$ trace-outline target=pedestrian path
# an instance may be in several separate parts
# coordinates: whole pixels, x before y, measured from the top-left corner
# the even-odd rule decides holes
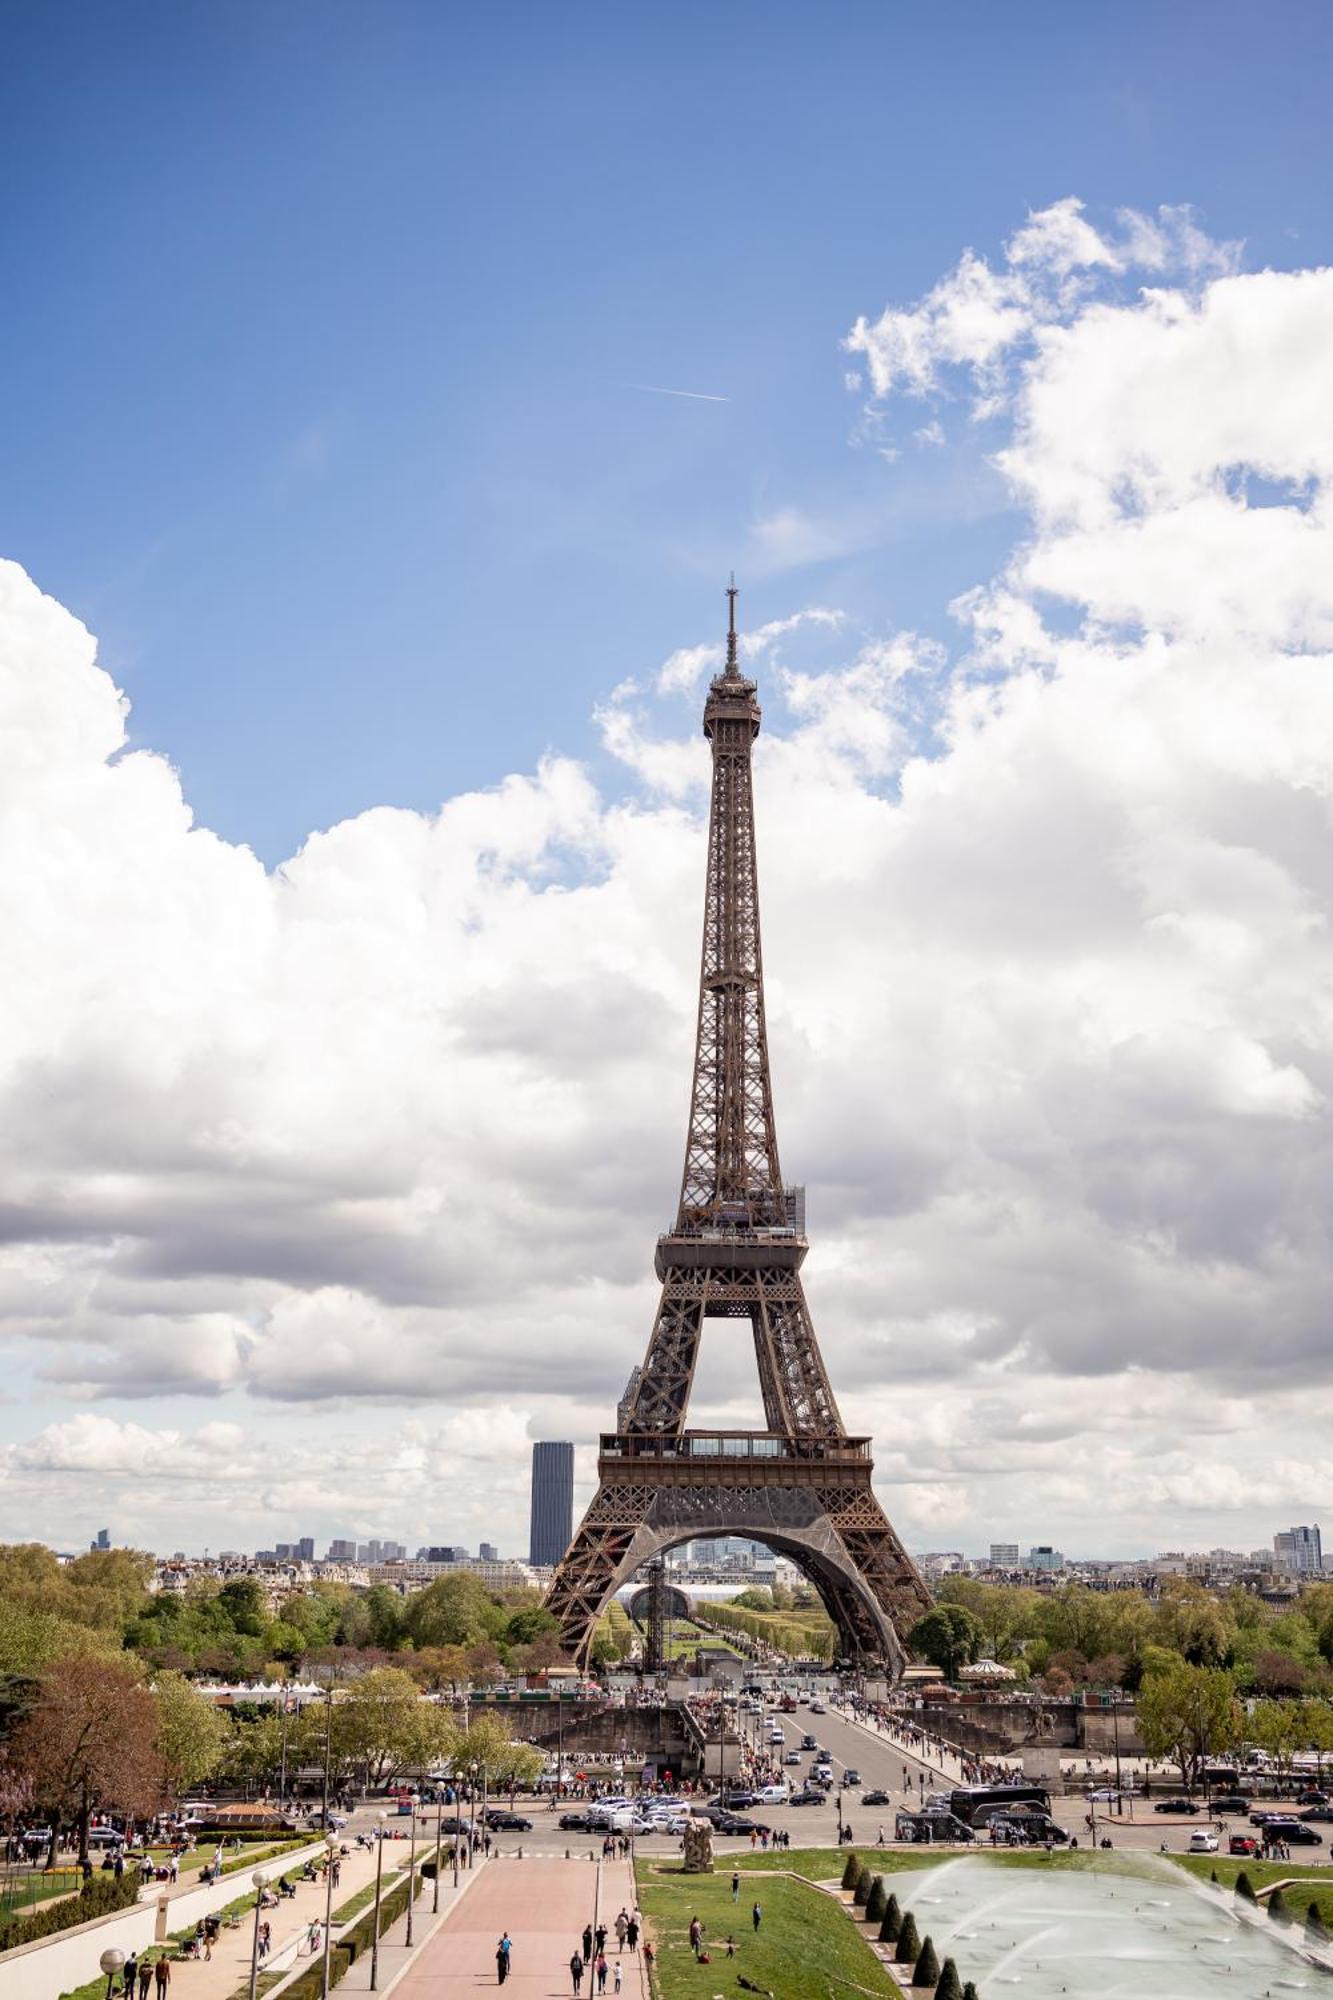
[[[249,1978],[254,1935],[254,1913],[248,1910],[234,1928],[224,1927],[213,1947],[211,1960],[172,1958],[171,2000],[228,2000]],[[298,1879],[295,1896],[263,1911],[260,1917],[271,1925],[272,1948],[265,1966],[285,1971],[296,1961],[296,1953],[312,1922],[324,1920],[327,1890],[322,1880],[309,1884]],[[334,1909],[375,1878],[376,1854],[353,1847],[342,1861],[340,1882],[333,1892]],[[385,1859],[387,1880],[406,1860],[406,1848],[399,1854],[396,1843],[392,1854],[386,1849]],[[250,1891],[249,1872],[236,1871],[234,1895],[238,1898]],[[280,1872],[275,1862],[273,1878]]]
[[[634,1909],[635,1888],[629,1862],[608,1860],[597,1866],[584,1859],[540,1859],[525,1857],[490,1861],[421,1949],[392,1967],[382,1952],[379,1989],[382,1994],[395,1974],[394,2000],[437,2000],[441,1991],[454,1995],[497,1985],[496,1942],[506,1930],[513,1941],[505,2000],[566,2000],[572,1990],[569,1962],[586,1924],[605,1922],[609,1932],[607,1956],[612,1969],[619,1959],[622,1976],[622,2000],[648,2000],[641,1953],[617,1952],[613,1922],[619,1909]],[[614,1969],[605,1990],[614,1993]],[[585,1975],[582,1992],[588,2000],[589,1982]]]

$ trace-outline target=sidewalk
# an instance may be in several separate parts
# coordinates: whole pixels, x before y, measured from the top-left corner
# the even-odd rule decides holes
[[[243,1913],[235,1930],[224,1926],[214,1947],[211,1961],[173,1958],[171,2000],[227,2000],[249,1979],[254,1932],[253,1910]],[[295,1898],[280,1900],[274,1908],[262,1911],[261,1920],[271,1923],[272,1949],[260,1969],[285,1971],[298,1961],[297,1949],[313,1920],[323,1921],[326,1903],[326,1885],[319,1881],[312,1883],[298,1882]],[[375,1877],[376,1854],[353,1847],[343,1860],[339,1885],[332,1893],[335,1910]],[[407,1863],[407,1844],[395,1842],[384,1851],[386,1884]],[[234,1893],[235,1898],[251,1892],[250,1872],[236,1871]],[[170,1928],[178,1928],[168,1911]]]
[[[472,1887],[410,1960],[401,1952],[393,1972],[382,1947],[380,1993],[397,1973],[393,2000],[437,2000],[441,1990],[452,1994],[497,1985],[495,1946],[506,1928],[512,1941],[511,1969],[504,2000],[566,2000],[571,1993],[569,1958],[580,1942],[584,1925],[593,1921],[599,1868],[585,1860],[504,1859],[492,1859],[481,1868]],[[608,1926],[608,1996],[612,1995],[616,1960],[622,1967],[622,2000],[648,2000],[641,1954],[617,1953],[613,1924],[617,1911],[634,1909],[634,1884],[629,1862],[607,1860],[601,1864],[600,1917]],[[587,2000],[590,1986],[585,1975],[582,1992]],[[368,1954],[364,1980],[368,1989]]]

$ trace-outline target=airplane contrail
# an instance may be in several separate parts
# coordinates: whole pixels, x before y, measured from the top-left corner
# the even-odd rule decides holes
[[[718,403],[727,403],[732,399],[728,397],[655,385],[631,384],[626,386],[645,393],[652,393],[695,400],[703,400]]]

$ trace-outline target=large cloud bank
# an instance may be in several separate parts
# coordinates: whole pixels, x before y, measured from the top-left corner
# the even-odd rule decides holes
[[[915,423],[994,452],[1028,525],[1004,567],[961,601],[954,658],[903,633],[848,646],[842,669],[814,674],[789,665],[801,629],[783,620],[752,640],[768,717],[759,750],[760,833],[780,1135],[788,1174],[811,1185],[810,1295],[848,1422],[876,1431],[882,1496],[917,1544],[980,1546],[1013,1523],[1053,1522],[1084,1547],[1250,1537],[1317,1512],[1333,1485],[1329,1219],[1333,836],[1333,271],[1246,272],[1179,214],[1097,230],[1072,201],[1028,220],[996,269],[969,253],[925,300],[851,329],[871,424]],[[145,1533],[195,1473],[243,1516],[248,1493],[319,1510],[336,1485],[348,1518],[383,1518],[384,1462],[355,1440],[352,1410],[428,1402],[393,1444],[399,1476],[441,1526],[495,1513],[465,1496],[489,1461],[517,1541],[524,1433],[594,1438],[649,1330],[651,1238],[674,1206],[692,1027],[706,769],[695,709],[707,647],[678,650],[653,690],[617,689],[600,723],[627,776],[619,798],[562,758],[425,816],[383,808],[317,835],[276,873],[196,825],[165,760],[125,746],[126,709],[76,621],[11,564],[0,568],[0,1312],[16,1365],[82,1407],[9,1446],[0,1485],[15,1530],[72,1514],[89,1464],[130,1480]],[[333,1402],[293,1437],[284,1467],[250,1462],[246,1412]],[[717,1342],[700,1419],[751,1413],[747,1359]],[[193,1434],[153,1425],[153,1396],[225,1399]]]

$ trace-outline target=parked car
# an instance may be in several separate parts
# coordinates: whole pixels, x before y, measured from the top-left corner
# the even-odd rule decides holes
[[[1196,1828],[1191,1831],[1187,1849],[1191,1853],[1216,1853],[1219,1848],[1218,1835],[1213,1830],[1206,1828]]]
[[[1316,1788],[1308,1788],[1300,1793],[1297,1802],[1303,1806],[1329,1806],[1332,1802],[1327,1792]]]
[[[1090,1802],[1099,1803],[1112,1803],[1118,1800],[1122,1794],[1113,1788],[1103,1787],[1092,1791],[1087,1795]]]
[[[1254,1806],[1248,1814],[1250,1824],[1262,1827],[1270,1820],[1282,1816],[1279,1810],[1271,1806]]]
[[[1187,1798],[1179,1797],[1155,1802],[1154,1811],[1159,1814],[1196,1815],[1200,1809],[1196,1802]]]
[[[93,1827],[88,1834],[88,1844],[91,1849],[114,1849],[123,1846],[125,1841],[124,1833],[116,1829],[108,1827]]]
[[[785,1805],[789,1797],[789,1789],[785,1782],[763,1786],[760,1790],[755,1802],[767,1806]]]
[[[1250,1799],[1240,1794],[1230,1794],[1216,1797],[1212,1801],[1212,1809],[1215,1813],[1224,1815],[1248,1813],[1251,1803]]]
[[[1323,1844],[1322,1837],[1311,1825],[1294,1817],[1274,1815],[1267,1820],[1264,1827],[1264,1837],[1268,1842],[1279,1841],[1292,1845],[1318,1846]]]
[[[1313,1805],[1303,1809],[1298,1816],[1303,1822],[1314,1822],[1333,1823],[1333,1805]]]
[[[891,1804],[890,1793],[877,1787],[863,1792],[862,1803],[867,1806],[874,1805],[887,1806]]]
[[[1228,1848],[1229,1855],[1254,1857],[1259,1852],[1259,1841],[1252,1835],[1232,1834],[1229,1839]]]
[[[1037,1813],[1025,1814],[995,1815],[988,1821],[986,1831],[995,1826],[1003,1840],[1016,1836],[1030,1844],[1042,1845],[1048,1842],[1056,1846],[1067,1842],[1070,1836],[1066,1830],[1047,1815]]]
[[[752,1790],[736,1790],[722,1795],[721,1804],[725,1809],[732,1810],[747,1808],[758,1802],[758,1794]]]
[[[587,1812],[573,1811],[560,1816],[558,1823],[561,1830],[570,1831],[585,1831],[591,1829],[591,1823]]]

